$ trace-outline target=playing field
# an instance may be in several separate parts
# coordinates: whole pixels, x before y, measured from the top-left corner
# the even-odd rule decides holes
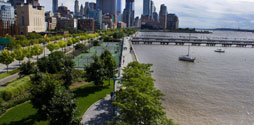
[[[75,57],[74,61],[75,63],[75,68],[81,68],[86,66],[87,65],[88,65],[93,62],[93,58],[91,58],[95,55],[100,56],[102,52],[104,52],[106,49],[110,51],[114,58],[118,66],[120,61],[119,59],[120,57],[120,43],[110,42],[105,42],[100,45],[102,46],[95,46],[91,48],[90,47],[89,53],[84,53],[76,57]]]

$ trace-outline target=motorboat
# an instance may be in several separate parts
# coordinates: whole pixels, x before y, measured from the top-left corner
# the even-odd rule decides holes
[[[185,56],[180,56],[179,59],[181,61],[194,62],[196,58],[193,58],[188,55],[183,55]]]
[[[225,50],[221,49],[216,49],[215,52],[220,53],[225,53]]]

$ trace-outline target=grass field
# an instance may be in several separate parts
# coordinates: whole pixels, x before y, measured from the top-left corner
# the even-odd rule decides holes
[[[117,64],[118,65],[119,65],[120,49],[120,43],[110,42],[105,42],[100,45],[102,46],[95,46],[91,48],[90,47],[89,53],[85,53],[78,56],[74,59],[75,65],[75,67],[86,67],[84,66],[88,65],[93,62],[92,56],[93,57],[95,55],[100,56],[102,52],[104,52],[106,49],[110,51],[114,58]]]
[[[37,110],[33,108],[30,102],[26,102],[11,109],[0,118],[0,125],[47,125],[48,123],[48,121],[40,121],[36,120],[39,118],[36,115]],[[91,83],[79,88],[73,89],[74,94],[75,92],[75,97],[77,100],[78,107],[77,108],[79,112],[78,113],[78,117],[81,118],[82,116],[89,107],[94,103],[99,100],[103,98],[108,94],[110,94],[113,90],[113,81],[111,81],[111,85],[110,86],[106,86],[109,83],[107,82],[104,83],[106,84],[105,87],[97,87],[92,84]]]

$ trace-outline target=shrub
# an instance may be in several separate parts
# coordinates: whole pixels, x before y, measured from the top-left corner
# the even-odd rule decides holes
[[[3,100],[7,101],[11,99],[20,95],[26,91],[30,89],[31,86],[30,77],[27,76],[27,77],[22,78],[15,81],[11,83],[5,87],[0,89],[0,96]]]
[[[28,62],[24,63],[22,63],[22,64],[19,69],[20,69],[20,71],[19,75],[23,76],[33,74],[35,72],[36,68],[35,63],[33,63],[29,60]]]

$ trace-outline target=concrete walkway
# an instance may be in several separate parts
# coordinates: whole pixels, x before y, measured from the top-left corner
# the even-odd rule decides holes
[[[106,125],[108,121],[112,121],[113,119],[113,114],[112,101],[110,95],[109,95],[104,98],[105,99],[100,100],[92,105],[90,107],[85,113],[82,118],[82,121],[81,121],[83,125]],[[121,70],[128,65],[128,63],[135,61],[137,61],[133,52],[130,52],[131,42],[130,43],[130,38],[126,37],[125,39],[124,37],[124,43],[123,48],[127,47],[126,48],[128,49],[123,49],[122,62],[121,60],[122,65]],[[120,84],[116,84],[116,88],[119,88]],[[119,72],[122,73],[122,71]]]
[[[19,74],[17,73],[15,74],[14,74],[2,79],[0,79],[0,86],[6,85],[5,84],[13,81],[17,79],[18,77],[19,79]]]

